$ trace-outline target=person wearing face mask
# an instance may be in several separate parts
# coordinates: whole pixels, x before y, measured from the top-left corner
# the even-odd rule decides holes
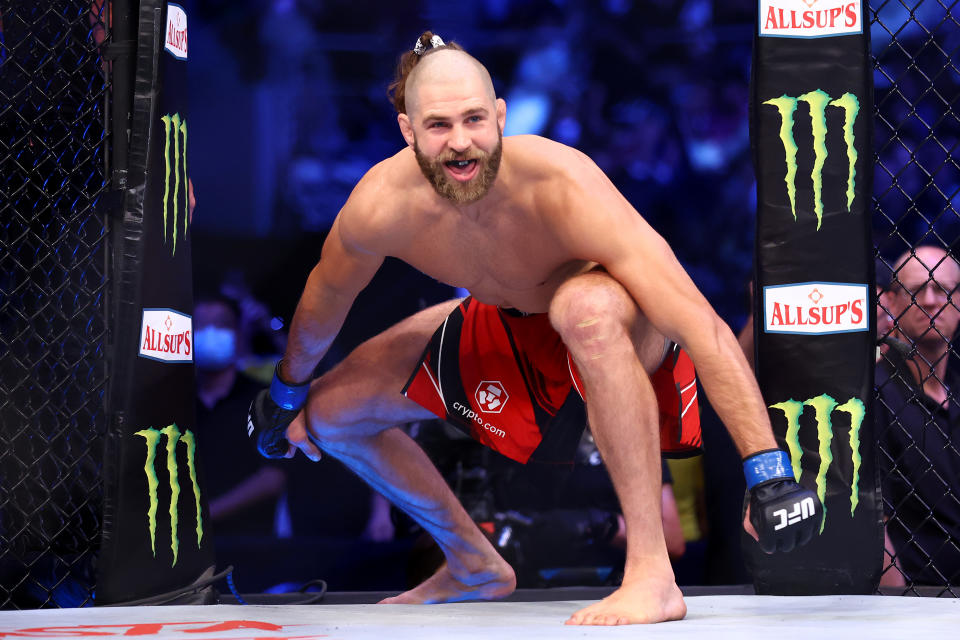
[[[899,570],[887,569],[881,585],[902,586],[905,579],[914,584],[957,584],[960,577],[960,456],[956,451],[960,435],[960,377],[951,364],[952,341],[960,328],[957,292],[960,281],[960,265],[952,255],[939,246],[918,246],[895,259],[891,285],[881,296],[881,305],[894,320],[893,335],[904,347],[888,349],[880,359],[876,371],[877,396],[874,414],[880,444],[887,540],[886,549]]]
[[[194,315],[195,362],[197,370],[197,421],[199,433],[198,446],[205,468],[211,517],[217,537],[229,535],[273,535],[277,501],[286,488],[286,472],[241,445],[225,450],[235,439],[237,424],[243,422],[252,400],[262,385],[237,369],[239,313],[230,299],[206,297],[196,301]]]

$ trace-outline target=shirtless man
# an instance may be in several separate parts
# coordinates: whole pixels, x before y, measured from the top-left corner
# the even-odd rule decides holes
[[[412,516],[436,539],[447,561],[430,579],[386,603],[429,603],[505,597],[515,589],[515,574],[468,516],[423,451],[395,425],[445,414],[473,426],[472,435],[491,446],[511,437],[513,424],[498,420],[516,405],[524,406],[515,386],[509,398],[474,381],[501,380],[473,373],[468,365],[488,356],[486,348],[464,349],[464,344],[487,344],[469,332],[495,331],[513,317],[540,323],[524,340],[557,340],[565,381],[586,398],[589,422],[620,499],[628,537],[623,585],[608,597],[573,614],[567,624],[627,624],[682,619],[687,611],[669,561],[660,519],[660,460],[657,400],[649,377],[664,361],[667,339],[682,346],[697,366],[706,391],[740,449],[752,491],[752,522],[765,549],[788,549],[807,540],[819,523],[819,515],[775,532],[775,511],[816,496],[795,483],[786,454],[777,448],[759,390],[735,337],[690,280],[666,244],[587,156],[569,147],[536,136],[501,137],[507,106],[495,94],[488,71],[473,57],[427,31],[401,60],[393,98],[406,148],[373,167],[357,185],[335,221],[295,312],[286,351],[272,385],[252,405],[248,429],[267,453],[292,455],[297,448],[317,460],[322,449],[344,462],[375,489]],[[331,371],[308,384],[315,367],[338,332],[358,292],[370,281],[386,256],[398,257],[438,280],[468,290],[472,297],[427,308],[365,343]],[[525,461],[534,446],[521,436],[507,455]],[[518,324],[505,351],[525,352]],[[558,382],[533,375],[548,397]],[[424,407],[403,396],[419,384]],[[269,436],[288,425],[285,442],[278,448]],[[492,411],[467,410],[474,398]],[[448,334],[461,334],[450,352]]]

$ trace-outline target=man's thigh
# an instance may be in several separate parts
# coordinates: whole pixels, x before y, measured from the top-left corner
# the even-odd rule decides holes
[[[431,418],[433,414],[402,395],[402,389],[414,371],[431,337],[460,301],[450,300],[425,309],[409,317],[363,343],[327,373],[312,382],[308,407],[310,415],[317,418],[329,417],[341,424],[366,424],[371,425],[395,424]]]

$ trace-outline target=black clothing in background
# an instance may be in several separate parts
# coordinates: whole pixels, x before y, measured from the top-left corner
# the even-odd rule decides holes
[[[201,402],[197,400],[198,453],[206,483],[209,501],[221,496],[259,470],[262,466],[274,463],[261,457],[254,446],[249,443],[245,429],[250,402],[264,386],[238,371],[236,380],[230,392],[209,409]],[[213,527],[215,536],[230,535],[273,535],[276,499],[262,501],[215,523]]]
[[[896,562],[909,580],[917,584],[960,584],[960,453],[956,444],[960,441],[960,399],[951,395],[946,409],[925,394],[916,383],[910,369],[912,365],[892,350],[877,365],[875,385],[879,394],[874,409],[877,436],[880,441],[884,514],[888,518],[887,531],[896,552]],[[960,392],[960,376],[948,371],[946,385],[952,395]]]

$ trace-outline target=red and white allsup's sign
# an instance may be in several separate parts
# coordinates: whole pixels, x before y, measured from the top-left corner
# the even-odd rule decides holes
[[[763,291],[764,315],[764,332],[769,333],[807,334],[812,335],[867,331],[869,327],[868,287],[864,284],[807,282],[794,284],[765,287]]]
[[[188,56],[187,15],[184,9],[179,5],[172,3],[168,3],[167,20],[164,48],[176,58],[182,60],[187,60]]]
[[[816,38],[838,36],[863,33],[863,19],[860,0],[760,0],[759,21],[759,37],[770,37]]]
[[[192,317],[171,309],[143,309],[139,355],[145,358],[168,362],[193,362],[193,354]]]

